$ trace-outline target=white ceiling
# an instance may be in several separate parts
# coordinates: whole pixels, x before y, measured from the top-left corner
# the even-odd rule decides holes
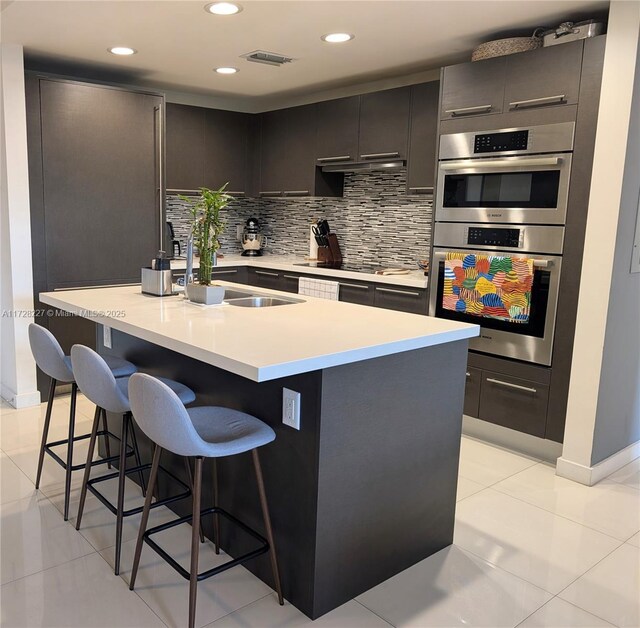
[[[31,64],[56,63],[58,68],[76,68],[123,82],[257,103],[278,97],[288,97],[425,71],[449,63],[468,59],[473,47],[483,41],[507,34],[529,34],[536,26],[554,26],[568,17],[587,17],[605,11],[609,3],[598,0],[462,0],[458,1],[412,0],[239,0],[244,10],[235,16],[223,17],[204,13],[205,0],[61,1],[15,0],[3,3],[1,37],[3,42],[23,44]],[[294,57],[297,61],[280,68],[246,62],[238,57],[257,48]],[[321,34],[339,31],[352,32],[357,37],[351,42],[334,46],[320,41]],[[139,54],[124,58],[112,56],[106,49],[117,44],[136,48]],[[213,67],[231,65],[240,69],[240,73],[227,77],[212,72]]]

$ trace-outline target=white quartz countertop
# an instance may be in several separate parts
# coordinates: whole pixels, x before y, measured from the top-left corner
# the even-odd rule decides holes
[[[139,285],[83,289],[40,293],[42,303],[85,317],[118,330],[258,382],[470,338],[479,335],[479,326],[430,317],[298,295],[304,302],[265,308],[245,308],[227,304],[205,307],[190,303],[183,296],[157,297],[142,294]],[[241,290],[292,298],[290,294],[224,282],[215,283]]]
[[[256,257],[244,257],[239,254],[225,254],[218,262],[218,267],[241,266],[246,266],[322,276],[329,279],[334,278],[348,280],[356,280],[425,289],[428,283],[428,279],[420,269],[412,269],[407,275],[382,275],[371,273],[301,266],[296,264],[304,263],[310,261],[302,257],[266,254]],[[186,265],[186,259],[173,259],[170,267],[177,270],[184,269]],[[199,264],[197,258],[194,262],[195,267]],[[380,269],[386,266],[380,265]]]

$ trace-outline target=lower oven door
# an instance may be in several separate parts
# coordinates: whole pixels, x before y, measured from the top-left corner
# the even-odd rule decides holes
[[[494,355],[507,357],[543,365],[551,365],[554,333],[562,257],[547,255],[535,255],[529,318],[527,322],[513,322],[447,309],[443,306],[443,294],[445,271],[445,260],[448,252],[458,253],[520,258],[528,256],[524,254],[514,255],[508,252],[480,250],[479,251],[450,248],[436,248],[433,255],[431,277],[429,312],[432,316],[481,325],[480,336],[470,340],[470,349]]]

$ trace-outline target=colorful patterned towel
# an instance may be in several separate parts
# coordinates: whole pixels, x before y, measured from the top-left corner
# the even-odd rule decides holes
[[[534,271],[533,259],[448,252],[446,256],[444,269],[443,308],[449,310],[516,323],[528,323],[530,313],[531,291]]]

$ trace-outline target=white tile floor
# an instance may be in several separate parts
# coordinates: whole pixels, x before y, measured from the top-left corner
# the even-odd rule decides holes
[[[463,437],[454,545],[406,570],[316,621],[317,626],[338,628],[400,626],[435,627],[469,626],[539,628],[640,626],[640,463],[638,459],[595,487],[588,488],[557,477],[549,464]],[[81,476],[74,479],[70,523],[61,520],[63,472],[50,458],[46,458],[42,492],[36,492],[33,484],[44,408],[15,411],[3,404],[0,421],[1,626],[8,628],[33,628],[40,626],[127,628],[185,625],[187,614],[187,583],[151,551],[145,548],[135,593],[127,588],[138,517],[131,518],[124,527],[123,577],[113,576],[114,517],[93,497],[88,498],[81,533],[73,529]],[[311,622],[289,604],[279,607],[272,591],[241,566],[200,584],[197,625],[213,628],[264,628],[308,626]],[[173,553],[186,558],[190,536],[188,525],[165,532],[159,540]],[[64,438],[69,407],[65,399],[58,399],[52,422],[55,437]],[[89,430],[92,408],[85,399],[79,405],[78,432]],[[202,565],[214,565],[222,559],[203,547]],[[159,522],[173,515],[159,508],[152,516]],[[128,500],[141,499],[134,485],[128,484]]]

